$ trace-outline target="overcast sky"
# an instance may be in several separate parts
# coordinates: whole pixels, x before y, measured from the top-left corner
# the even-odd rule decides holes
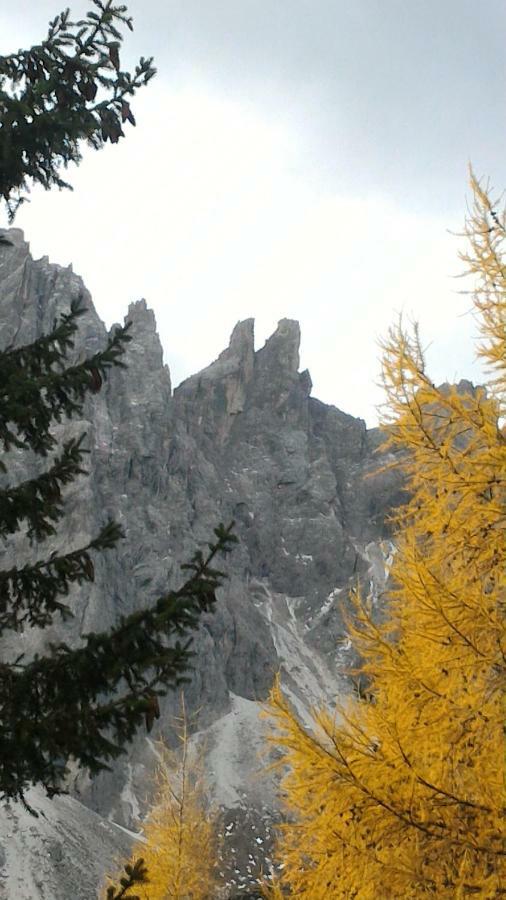
[[[453,277],[463,270],[456,253],[467,200],[467,163],[471,161],[478,175],[489,176],[499,194],[506,186],[505,121],[505,69],[506,5],[499,0],[201,0],[130,0],[135,32],[127,35],[122,61],[131,65],[139,55],[154,55],[159,74],[132,104],[138,124],[120,144],[97,153],[87,150],[81,166],[68,172],[75,192],[35,192],[16,218],[36,256],[48,255],[53,262],[73,265],[91,291],[99,313],[108,325],[123,319],[129,302],[144,296],[155,311],[165,355],[174,384],[211,362],[225,346],[237,320],[255,316],[257,346],[261,346],[282,316],[299,319],[302,328],[301,367],[311,370],[314,395],[374,424],[378,401],[379,339],[400,311],[420,322],[434,380],[481,376],[474,362],[473,324],[463,283]],[[59,0],[17,0],[0,8],[0,54],[31,45],[44,35],[48,20],[60,10]],[[81,15],[90,4],[75,0],[71,12]]]

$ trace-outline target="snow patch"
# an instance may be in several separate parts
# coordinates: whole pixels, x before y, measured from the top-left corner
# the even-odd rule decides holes
[[[135,832],[111,820],[109,820],[114,827],[120,830],[136,841],[140,841],[143,843],[147,843],[147,840],[142,832]]]
[[[342,593],[343,589],[341,588],[334,588],[329,594],[324,602],[314,617],[313,624],[321,620],[334,604],[335,599]]]
[[[313,561],[313,556],[309,554],[303,554],[297,553],[295,557],[296,561],[302,562],[302,564],[306,566],[307,565],[311,562]]]

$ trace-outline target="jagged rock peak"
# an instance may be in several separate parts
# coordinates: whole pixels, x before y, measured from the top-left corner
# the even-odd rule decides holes
[[[216,361],[207,369],[215,375],[219,372],[224,364],[228,372],[231,366],[247,370],[247,378],[251,377],[254,361],[254,318],[249,318],[245,320],[238,321],[233,330],[230,339],[228,347],[221,353]]]
[[[191,392],[203,382],[216,382],[226,378],[237,376],[244,385],[252,377],[254,362],[254,318],[238,321],[232,332],[228,347],[222,351],[215,361],[194,375],[182,382],[176,390],[179,394]]]
[[[152,309],[148,307],[145,298],[129,303],[128,311],[124,323],[131,322],[132,326],[130,333],[132,340],[127,348],[125,360],[136,385],[136,389],[142,384],[149,384],[147,394],[155,390],[160,392],[160,401],[163,407],[171,393],[170,373],[168,366],[163,364],[163,350],[157,330],[155,315]]]
[[[18,247],[26,244],[27,250],[29,246],[25,240],[23,230],[18,228],[10,228],[6,229],[0,228],[0,236],[6,239],[11,242],[12,246]]]
[[[14,340],[19,344],[29,344],[42,335],[50,332],[56,319],[61,313],[68,312],[71,302],[79,298],[83,300],[86,312],[79,322],[79,334],[83,342],[83,349],[92,354],[98,350],[105,335],[105,329],[96,312],[89,294],[79,276],[74,273],[71,266],[62,266],[51,263],[46,255],[34,261],[29,247],[20,228],[0,229],[0,293],[1,314],[0,319],[0,345],[8,345]],[[69,360],[75,359],[70,353]]]
[[[232,332],[228,349],[224,352],[230,355],[242,357],[248,356],[254,352],[254,317],[237,322]]]
[[[130,321],[136,326],[140,325],[144,328],[156,332],[156,322],[153,310],[149,308],[145,299],[139,299],[141,300],[131,302],[128,308],[128,312],[125,318],[125,322]]]
[[[266,342],[263,348],[257,352],[257,361],[261,366],[281,368],[288,373],[297,374],[299,367],[300,326],[297,320],[283,318],[278,323],[276,330]]]
[[[65,266],[57,264],[51,262],[48,255],[44,255],[40,258],[34,259],[31,254],[29,242],[25,240],[24,230],[15,227],[9,228],[0,228],[0,249],[3,251],[10,251],[10,255],[14,254],[19,261],[29,258],[30,264],[50,269],[55,273],[64,272],[68,272],[74,275],[72,263]]]

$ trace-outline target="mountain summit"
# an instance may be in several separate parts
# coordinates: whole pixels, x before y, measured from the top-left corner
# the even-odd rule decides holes
[[[368,478],[377,467],[378,430],[368,431],[363,421],[312,398],[309,372],[299,372],[300,328],[296,321],[283,318],[262,349],[254,350],[254,319],[237,322],[228,346],[213,363],[172,390],[168,367],[164,365],[153,313],[143,299],[130,305],[126,318],[132,321],[132,341],[126,353],[127,370],[114,370],[102,390],[87,401],[83,419],[60,426],[71,435],[85,431],[90,449],[89,476],[80,478],[68,490],[66,515],[54,543],[71,549],[110,517],[122,524],[127,538],[112,552],[97,561],[95,583],[83,585],[73,597],[74,620],[50,630],[24,632],[10,651],[35,652],[43,639],[79,643],[81,633],[101,630],[180,582],[180,565],[211,537],[215,525],[235,519],[239,544],[227,564],[230,578],[220,591],[216,613],[205,615],[194,642],[195,669],[184,695],[199,740],[206,739],[208,789],[232,817],[264,822],[275,811],[271,781],[259,777],[261,734],[258,713],[277,671],[297,708],[331,699],[347,688],[342,671],[349,650],[341,612],[351,580],[361,573],[381,587],[389,550],[384,515],[399,496],[399,477],[385,473]],[[162,703],[161,716],[150,737],[140,734],[110,772],[90,782],[85,773],[76,773],[68,787],[73,797],[43,804],[47,817],[54,808],[51,856],[44,855],[47,827],[34,822],[29,851],[23,833],[24,812],[11,805],[0,832],[1,897],[65,900],[75,888],[73,851],[58,843],[65,832],[87,836],[92,818],[103,825],[103,853],[75,898],[95,896],[98,866],[118,851],[109,829],[136,829],[146,801],[155,755],[151,738],[164,735],[170,744],[178,698],[170,695]],[[12,246],[0,245],[0,346],[28,343],[49,330],[55,317],[81,294],[89,310],[82,320],[74,353],[91,352],[104,344],[108,335],[80,278],[70,269],[33,259],[20,230],[8,231]],[[44,869],[37,890],[32,878],[24,888],[20,858],[30,870]]]

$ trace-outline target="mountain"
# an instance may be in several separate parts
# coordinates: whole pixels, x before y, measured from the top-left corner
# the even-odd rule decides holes
[[[195,668],[184,694],[197,740],[205,742],[209,788],[237,835],[246,861],[252,856],[244,830],[265,829],[275,811],[272,780],[259,777],[262,734],[258,713],[275,673],[280,670],[285,690],[302,714],[314,703],[331,701],[348,686],[342,671],[351,654],[341,614],[350,583],[358,576],[370,580],[376,595],[382,592],[391,551],[386,515],[403,495],[399,475],[380,469],[379,430],[368,430],[364,422],[311,397],[310,372],[299,372],[299,325],[284,318],[262,349],[254,350],[254,319],[237,322],[228,346],[216,360],[173,390],[157,333],[154,315],[143,300],[130,304],[126,319],[132,321],[133,340],[127,349],[128,369],[114,371],[100,393],[87,399],[82,419],[57,426],[63,435],[88,433],[89,475],[73,483],[67,493],[67,514],[50,549],[69,548],[85,543],[110,516],[123,525],[127,538],[114,550],[97,558],[95,583],[79,588],[72,597],[73,621],[42,632],[28,630],[3,645],[3,653],[31,653],[57,639],[77,644],[82,633],[102,629],[181,582],[180,565],[212,536],[213,526],[235,520],[239,544],[225,564],[229,577],[221,591],[215,613],[204,616],[194,643]],[[0,897],[65,899],[96,896],[97,868],[93,867],[76,888],[71,879],[79,862],[63,843],[65,831],[82,832],[85,845],[92,830],[90,816],[102,825],[100,862],[118,853],[111,832],[125,839],[125,828],[136,830],[149,790],[149,775],[155,758],[153,740],[162,735],[174,741],[173,719],[179,700],[171,694],[162,705],[162,718],[150,737],[140,733],[113,771],[91,781],[81,772],[69,778],[70,799],[42,803],[47,817],[67,824],[51,831],[52,846],[64,846],[49,893],[43,887],[22,889],[18,882],[20,849],[0,830]],[[87,303],[74,353],[77,358],[104,345],[107,333],[80,278],[72,270],[33,258],[20,230],[8,231],[12,246],[0,245],[0,347],[28,343],[51,328],[55,316],[68,308],[72,298],[82,295]],[[13,451],[8,462],[11,476],[23,472],[24,458]],[[255,880],[255,856],[248,872],[236,871],[238,885]],[[2,564],[21,549],[17,540],[6,543]],[[6,821],[23,822],[23,812],[11,805]],[[35,830],[31,846],[37,845],[38,819],[29,823]]]

